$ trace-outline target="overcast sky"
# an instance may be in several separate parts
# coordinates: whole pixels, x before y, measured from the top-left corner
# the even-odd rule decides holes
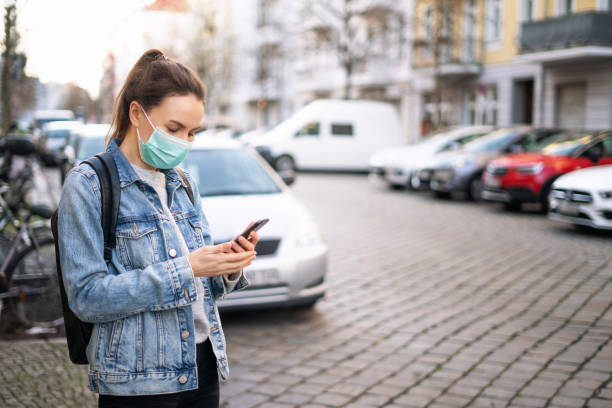
[[[26,74],[38,77],[43,82],[74,82],[89,91],[92,96],[97,96],[102,72],[102,63],[111,46],[112,32],[123,23],[126,17],[154,1],[152,0],[18,0],[18,27],[21,37],[19,49],[27,55]]]

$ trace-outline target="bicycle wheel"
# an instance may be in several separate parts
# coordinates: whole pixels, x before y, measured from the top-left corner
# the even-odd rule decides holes
[[[63,316],[57,276],[54,241],[52,235],[44,238],[37,239],[37,243],[27,247],[14,256],[7,268],[7,273],[9,284],[9,292],[14,294],[7,302],[11,314],[21,323],[27,326],[50,327],[55,327],[63,324]]]

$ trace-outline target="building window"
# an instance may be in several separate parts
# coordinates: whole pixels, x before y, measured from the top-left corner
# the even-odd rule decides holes
[[[521,12],[520,14],[521,18],[521,22],[531,21],[535,19],[536,7],[536,0],[522,0],[521,5]]]
[[[573,13],[575,0],[557,0],[556,3],[556,9],[557,13],[555,13],[559,16]]]
[[[598,0],[597,5],[598,3],[598,9],[604,11],[612,11],[612,0]]]
[[[496,126],[498,121],[498,93],[496,84],[479,84],[468,96],[467,104],[468,122],[473,125],[491,125]]]
[[[476,16],[476,9],[475,0],[471,0],[464,2],[464,13],[463,28],[462,28],[464,35],[462,49],[463,49],[462,62],[470,63],[474,61],[476,56],[475,52],[476,32],[477,21]]]
[[[486,3],[487,7],[486,18],[486,37],[488,42],[495,42],[500,41],[501,37],[502,27],[502,0],[491,0]]]
[[[432,42],[434,34],[433,29],[434,20],[433,13],[433,8],[430,6],[426,6],[423,12],[423,16],[422,29],[424,35],[423,39],[427,44],[424,50],[424,57],[428,58],[432,56]]]

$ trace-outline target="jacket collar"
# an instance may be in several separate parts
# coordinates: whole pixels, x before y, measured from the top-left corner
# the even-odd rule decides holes
[[[116,164],[119,176],[120,182],[122,188],[136,181],[142,181],[128,160],[120,149],[121,140],[115,138],[110,141],[106,151],[111,153]],[[173,184],[182,185],[185,187],[183,180],[175,169],[171,168],[172,169],[161,170],[166,176],[166,180],[167,184]]]

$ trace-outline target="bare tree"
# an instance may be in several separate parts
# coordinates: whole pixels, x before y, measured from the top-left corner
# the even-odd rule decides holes
[[[13,120],[13,112],[11,100],[13,79],[11,75],[15,53],[19,38],[16,26],[17,16],[16,0],[12,0],[7,3],[5,7],[4,22],[4,37],[2,42],[3,48],[2,58],[3,58],[1,91],[2,97],[2,128],[3,134],[6,134]]]
[[[223,111],[225,107],[229,105],[231,91],[233,84],[233,55],[234,37],[218,23],[218,15],[219,11],[211,1],[197,3],[193,11],[198,25],[195,30],[195,34],[188,46],[189,53],[188,60],[189,64],[203,81],[207,89],[207,109],[212,113],[218,113]]]
[[[351,98],[352,79],[354,74],[367,63],[378,58],[388,58],[390,50],[386,49],[377,38],[385,37],[392,32],[398,39],[396,46],[399,51],[398,57],[401,57],[401,50],[404,42],[405,22],[403,13],[392,13],[384,8],[374,7],[374,2],[347,0],[306,0],[302,13],[308,29],[315,34],[315,44],[328,43],[336,52],[339,64],[345,73],[344,94],[345,99]],[[308,28],[309,23],[315,28]],[[393,25],[391,19],[395,19]]]
[[[465,15],[472,12],[465,9],[457,10],[459,6],[455,0],[433,0],[427,3],[421,3],[422,7],[418,7],[416,15],[417,21],[417,37],[413,42],[415,54],[414,63],[415,68],[431,68],[433,83],[430,102],[434,105],[431,121],[432,130],[448,125],[443,116],[443,105],[445,85],[444,80],[445,76],[444,69],[445,65],[451,64],[458,66],[478,63],[477,52],[482,53],[482,40],[477,38],[475,33],[477,19],[475,15]],[[464,22],[460,30],[456,30],[456,25]]]
[[[71,110],[76,113],[76,115],[81,117],[86,120],[90,118],[97,118],[100,116],[101,112],[99,100],[92,99],[86,90],[73,83],[69,83],[64,86],[62,99],[59,108]]]

